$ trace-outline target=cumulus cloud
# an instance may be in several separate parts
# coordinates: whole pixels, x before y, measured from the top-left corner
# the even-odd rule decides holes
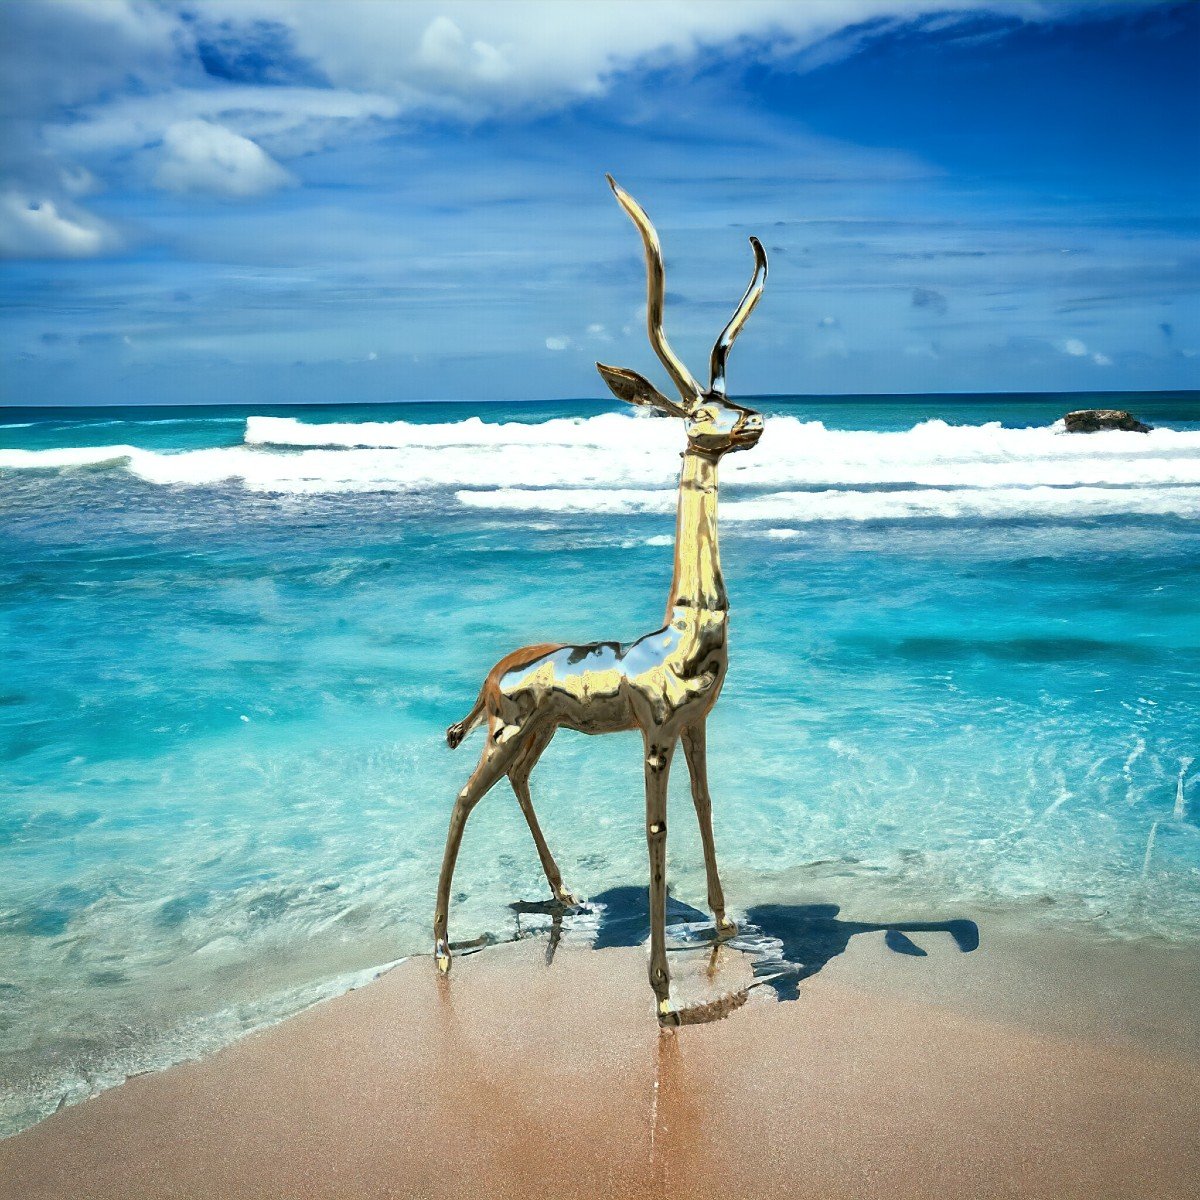
[[[0,194],[0,256],[8,258],[79,258],[95,256],[115,247],[117,239],[113,230],[105,223],[72,205],[47,198],[38,198],[16,190]]]
[[[9,0],[0,5],[0,166],[9,187],[0,206],[0,252],[6,256],[81,257],[107,253],[118,243],[112,227],[74,202],[80,196],[100,190],[113,175],[136,185],[249,199],[295,181],[273,156],[303,154],[337,141],[345,129],[397,114],[398,100],[327,87],[218,87],[207,72],[199,39],[205,19],[178,5],[130,0]],[[233,23],[246,28],[257,19],[251,3]]]
[[[162,159],[154,176],[154,185],[164,190],[179,192],[199,192],[235,198],[261,195],[294,183],[294,178],[252,141],[222,126],[196,119],[173,124],[166,130],[163,140]]]
[[[545,339],[545,345],[548,350],[557,352],[566,350],[570,348],[572,344],[570,337],[560,336],[552,336]]]
[[[0,166],[8,186],[0,201],[0,254],[6,257],[75,258],[104,254],[118,245],[115,231],[104,221],[80,208],[73,199],[99,189],[99,181],[86,168],[60,160],[44,146],[44,122],[69,109],[130,86],[152,92],[171,87],[178,74],[177,19],[171,14],[131,0],[58,0],[54,3],[11,2],[0,4]]]
[[[514,69],[503,52],[490,43],[477,39],[469,41],[457,24],[445,15],[439,15],[432,20],[421,35],[416,57],[421,66],[452,77],[466,77],[490,83],[500,83],[511,78]]]
[[[1088,352],[1086,344],[1077,338],[1069,338],[1063,343],[1062,348],[1068,355],[1079,357],[1085,356]]]
[[[301,0],[208,0],[198,16],[235,23],[268,19],[288,29],[296,53],[316,65],[335,86],[362,88],[393,95],[418,89],[430,105],[467,108],[479,114],[532,105],[549,106],[607,90],[618,72],[638,62],[655,67],[685,62],[703,51],[734,43],[757,43],[759,55],[777,60],[809,51],[812,67],[853,52],[862,39],[864,23],[910,20],[936,13],[947,23],[980,11],[1018,15],[1024,20],[1054,20],[1085,4],[1029,0],[811,0],[741,0],[736,4],[686,3],[675,0],[642,0],[637,4],[620,4],[616,20],[612,0],[511,0],[482,5],[471,0],[408,0],[404,3],[346,0],[336,4],[316,4]]]

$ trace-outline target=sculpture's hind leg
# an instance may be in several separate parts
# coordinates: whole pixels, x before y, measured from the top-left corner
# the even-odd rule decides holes
[[[555,726],[551,725],[527,735],[508,774],[512,788],[529,827],[544,871],[554,897],[568,906],[576,906],[577,900],[564,884],[561,873],[543,835],[532,804],[528,783],[532,769],[552,739],[556,730]]]
[[[489,720],[487,741],[475,770],[455,801],[450,820],[444,856],[439,879],[434,925],[435,953],[439,969],[444,973],[450,970],[451,958],[448,934],[448,912],[453,875],[462,836],[468,816],[478,802],[510,768],[524,741],[520,727],[504,724],[500,718],[492,716]]]
[[[708,788],[706,752],[706,719],[702,718],[680,732],[691,781],[691,789],[701,836],[706,870],[708,902],[714,917],[718,940],[733,937],[738,933],[737,925],[725,916],[725,900],[718,872],[711,818],[711,800]]]

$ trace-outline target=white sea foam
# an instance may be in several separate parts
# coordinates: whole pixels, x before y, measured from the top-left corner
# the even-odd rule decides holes
[[[248,417],[245,438],[246,444],[282,447],[314,447],[404,449],[419,447],[471,446],[554,445],[576,446],[610,444],[623,441],[633,432],[645,436],[650,424],[660,425],[664,433],[674,426],[673,422],[649,422],[632,414],[610,413],[588,418],[556,418],[536,423],[514,422],[485,422],[476,416],[452,423],[368,422],[310,424],[292,418]]]
[[[1008,430],[995,423],[972,427],[930,419],[902,432],[829,430],[821,424],[786,416],[769,418],[767,434],[753,454],[726,459],[726,472],[758,485],[852,485],[894,483],[946,486],[967,482],[994,485],[1176,483],[1200,482],[1200,433],[1160,429],[1144,435],[1115,432],[1069,436],[1058,426]],[[404,450],[449,449],[477,455],[523,447],[542,451],[539,476],[526,482],[547,485],[573,482],[577,470],[594,473],[585,460],[602,451],[604,472],[612,486],[634,486],[644,474],[671,479],[676,469],[670,453],[684,445],[680,423],[612,413],[589,418],[558,418],[539,423],[488,423],[476,418],[448,424],[380,423],[306,424],[291,418],[249,417],[245,443],[258,446]]]
[[[514,510],[629,512],[669,509],[683,441],[681,423],[612,412],[588,418],[557,418],[538,423],[488,423],[476,417],[442,424],[395,422],[308,424],[292,418],[250,417],[242,445],[162,454],[126,445],[38,450],[0,450],[0,470],[77,468],[113,464],[158,485],[207,486],[233,482],[255,492],[294,494],[455,490],[464,505]],[[1200,432],[1160,429],[1147,434],[1112,432],[1072,436],[1057,426],[1028,429],[959,425],[931,419],[903,432],[833,431],[818,422],[769,417],[766,434],[755,452],[730,456],[722,466],[723,483],[770,494],[748,499],[729,498],[722,511],[732,519],[781,522],[919,517],[1067,516],[1142,513],[1195,517],[1200,500]]]
[[[1125,514],[1168,515],[1200,520],[1200,488],[1060,488],[1040,486],[1028,488],[928,489],[897,491],[847,491],[782,492],[754,499],[723,501],[721,511],[722,522],[770,522],[769,537],[787,537],[791,531],[778,526],[782,522],[856,521],[925,518],[961,519],[1064,518]],[[529,512],[591,512],[609,515],[672,511],[677,498],[672,491],[565,489],[499,489],[457,491],[457,500],[470,507]]]
[[[38,450],[0,449],[0,469],[12,470],[29,469],[60,469],[114,463],[131,458],[145,452],[128,445],[111,445],[95,447],[67,447]]]

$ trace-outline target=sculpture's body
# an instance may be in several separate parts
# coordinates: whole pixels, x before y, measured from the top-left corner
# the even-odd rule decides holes
[[[767,263],[760,242],[752,238],[756,271],[741,304],[713,349],[710,388],[703,390],[669,348],[661,327],[665,284],[659,241],[644,211],[609,178],[615,194],[643,235],[648,271],[647,317],[650,342],[680,391],[680,402],[669,400],[633,371],[597,365],[617,397],[685,420],[688,443],[680,481],[674,572],[663,627],[633,642],[527,646],[501,659],[487,676],[471,714],[446,732],[453,748],[479,723],[487,723],[487,741],[476,769],[455,802],[440,879],[435,918],[435,954],[443,972],[451,966],[447,922],[452,875],[465,822],[472,808],[502,776],[507,775],[530,827],[545,873],[557,900],[574,903],[536,821],[528,789],[530,772],[560,726],[590,734],[641,729],[644,746],[647,835],[650,865],[651,979],[661,1021],[673,1024],[665,946],[665,874],[667,781],[676,745],[682,740],[704,847],[709,899],[720,939],[734,935],[737,927],[726,918],[713,841],[705,752],[705,721],[720,693],[727,666],[728,600],[720,568],[717,535],[717,462],[726,452],[753,447],[763,430],[762,416],[724,398],[724,366],[729,349],[762,292]]]

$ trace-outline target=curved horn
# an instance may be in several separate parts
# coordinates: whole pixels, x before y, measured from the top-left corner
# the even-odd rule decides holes
[[[618,201],[636,225],[643,239],[647,266],[647,328],[651,346],[674,382],[686,406],[690,406],[703,394],[703,390],[670,348],[662,327],[665,290],[665,276],[660,244],[654,227],[639,204],[615,182],[611,175],[605,176]]]
[[[767,258],[761,242],[753,235],[750,239],[755,259],[755,269],[749,285],[737,309],[714,345],[710,361],[711,366],[710,389],[720,395],[725,396],[725,371],[727,356],[732,345],[762,294],[767,276]]]

